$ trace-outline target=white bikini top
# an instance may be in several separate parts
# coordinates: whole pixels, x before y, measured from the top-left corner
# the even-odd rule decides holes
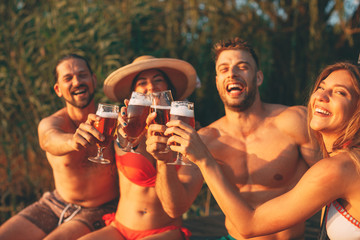
[[[336,201],[335,201],[330,204],[326,220],[326,228],[328,237],[332,240],[360,240],[360,222],[354,218]]]

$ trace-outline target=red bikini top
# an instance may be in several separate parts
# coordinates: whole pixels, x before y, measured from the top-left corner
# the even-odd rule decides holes
[[[129,152],[121,156],[117,155],[115,156],[116,160],[117,167],[125,176],[127,178],[132,182],[140,186],[147,187],[154,187],[155,185],[156,175],[157,171],[147,158],[140,154]]]

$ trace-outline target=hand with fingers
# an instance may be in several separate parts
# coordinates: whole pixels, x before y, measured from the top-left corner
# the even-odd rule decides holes
[[[167,143],[172,151],[178,152],[182,154],[186,158],[192,162],[198,164],[207,159],[212,158],[210,153],[208,149],[201,139],[200,137],[194,128],[186,123],[180,120],[172,120],[166,124],[167,127],[164,133],[166,136],[170,136],[168,139]]]
[[[153,155],[154,158],[160,161],[168,162],[174,160],[175,153],[171,151],[167,152],[163,150],[167,147],[168,140],[168,136],[164,135],[165,131],[167,127],[164,125],[153,123],[153,121],[156,117],[156,112],[152,112],[154,113],[150,113],[146,121],[148,126],[147,134],[146,147],[147,152],[148,152]]]
[[[121,107],[118,117],[118,122],[117,131],[117,136],[116,141],[119,147],[121,148],[125,148],[128,143],[127,139],[127,135],[124,130],[124,127],[128,126],[127,125],[127,120],[126,122],[127,114],[127,108],[129,100],[125,99],[124,102],[125,106]]]
[[[88,117],[87,121],[85,123],[81,123],[74,133],[70,144],[74,149],[78,151],[82,149],[83,148],[87,148],[91,146],[94,146],[97,142],[101,142],[105,140],[105,137],[93,126],[94,122],[99,121],[99,117],[94,114],[89,114]]]
[[[118,126],[118,133],[117,142],[122,151],[129,152],[135,152],[138,145],[143,139],[146,132],[146,125],[145,120],[149,113],[150,105],[150,101],[147,101],[148,96],[144,94],[133,92],[130,100],[124,100],[125,106],[121,108],[120,114],[118,118],[119,125]]]

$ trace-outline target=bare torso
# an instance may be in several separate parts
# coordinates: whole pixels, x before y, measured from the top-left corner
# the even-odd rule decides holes
[[[172,225],[181,226],[182,222],[181,218],[170,218],[168,214],[164,211],[156,192],[155,187],[145,187],[137,185],[130,181],[119,169],[118,174],[119,174],[120,192],[121,196],[116,214],[116,218],[122,225],[135,230],[146,230],[160,228]],[[146,152],[145,142],[142,140],[137,149],[137,151],[142,153],[155,167],[156,165],[155,160],[151,155]],[[117,149],[118,154],[125,154],[123,153]]]
[[[88,149],[84,149],[77,151],[73,151],[61,156],[55,156],[48,152],[46,154],[53,171],[55,184],[55,188],[65,201],[83,206],[84,207],[95,207],[101,205],[118,197],[118,193],[117,176],[115,164],[113,160],[114,156],[114,151],[111,144],[105,151],[105,155],[112,160],[112,164],[104,165],[90,162],[87,158],[90,156],[96,156],[97,150],[95,145]],[[49,117],[61,123],[61,125],[57,126],[59,130],[72,134],[76,131],[77,126],[75,124],[69,117],[64,109],[63,109]]]
[[[300,145],[305,145],[308,140],[306,136],[306,115],[304,109],[289,108],[279,105],[265,105],[265,109],[270,113],[263,118],[261,122],[247,134],[243,133],[241,122],[237,125],[231,124],[227,121],[226,117],[221,118],[207,127],[199,131],[205,143],[216,160],[222,167],[224,174],[230,183],[234,185],[238,189],[242,196],[251,206],[255,207],[267,201],[288,191],[296,184],[303,174],[308,168],[308,164],[305,162],[300,150]],[[303,239],[304,227],[303,223],[282,232],[276,234],[255,238],[264,240],[273,239]],[[230,221],[226,219],[225,224],[229,234],[238,239],[245,239],[236,232],[235,228]],[[303,124],[303,127],[298,128],[295,123]],[[303,116],[302,120],[299,116]]]

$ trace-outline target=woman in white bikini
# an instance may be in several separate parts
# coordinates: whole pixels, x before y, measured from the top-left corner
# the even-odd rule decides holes
[[[237,190],[226,186],[226,176],[222,175],[221,169],[200,139],[196,132],[184,124],[178,121],[169,122],[165,133],[170,135],[168,142],[176,142],[182,146],[171,145],[172,150],[179,151],[198,166],[213,195],[221,207],[226,206],[233,206],[232,211],[224,213],[237,228],[238,233],[245,237],[253,237],[273,233],[290,227],[298,222],[304,221],[326,206],[328,211],[324,219],[327,233],[330,239],[360,239],[360,123],[360,75],[358,67],[346,62],[340,62],[324,68],[317,80],[308,105],[308,114],[309,130],[311,134],[320,144],[325,157],[309,169],[294,188],[288,192],[259,206],[255,209],[245,203]]]

